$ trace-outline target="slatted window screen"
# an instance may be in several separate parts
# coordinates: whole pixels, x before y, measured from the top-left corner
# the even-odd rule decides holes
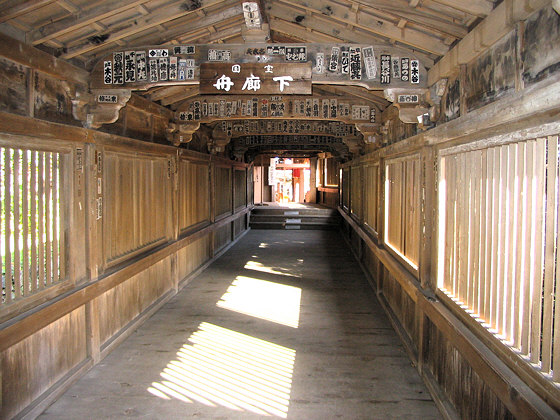
[[[1,147],[0,152],[0,211],[2,286],[2,305],[10,304],[65,280],[66,274],[64,222],[65,218],[62,173],[63,159],[61,153]]]
[[[215,185],[214,196],[216,209],[215,212],[215,216],[218,217],[232,212],[232,171],[230,167],[223,167],[215,166]]]
[[[416,270],[419,262],[420,234],[420,162],[418,154],[406,157],[388,160],[385,167],[386,176],[385,183],[385,243]]]
[[[246,171],[244,168],[243,170],[235,169],[234,172],[235,194],[234,200],[234,204],[235,210],[246,206],[247,200],[247,194]]]
[[[350,201],[350,168],[344,168],[342,171],[342,204],[343,208],[348,209],[349,209]]]
[[[470,314],[554,381],[560,381],[560,308],[556,304],[556,297],[560,292],[558,251],[560,244],[558,232],[559,216],[559,188],[558,135],[476,150],[445,153],[440,159],[439,182],[439,204],[438,287]]]

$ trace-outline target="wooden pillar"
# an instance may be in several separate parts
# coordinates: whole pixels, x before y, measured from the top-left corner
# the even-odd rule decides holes
[[[316,158],[311,158],[310,161],[310,187],[309,202],[312,203],[316,203],[317,201],[316,175],[318,159]]]

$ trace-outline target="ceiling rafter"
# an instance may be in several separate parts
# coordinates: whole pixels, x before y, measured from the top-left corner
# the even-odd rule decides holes
[[[27,41],[33,45],[37,45],[70,32],[74,31],[88,25],[96,23],[106,18],[123,12],[148,2],[149,0],[129,0],[124,2],[119,2],[116,8],[114,3],[105,3],[95,8],[88,10],[84,14],[73,15],[60,20],[35,29],[26,34]]]
[[[4,8],[0,9],[0,23],[2,23],[18,17],[25,14],[55,2],[57,0],[30,0],[22,3],[18,1],[11,2],[12,4]]]
[[[401,29],[391,22],[383,21],[376,17],[359,11],[355,13],[348,7],[330,3],[325,7],[323,0],[309,0],[303,5],[291,0],[273,1],[270,6],[269,13],[276,16],[282,13],[285,19],[295,21],[298,14],[297,9],[302,10],[307,10],[323,16],[331,21],[339,22],[352,25],[358,27],[367,32],[381,36],[432,53],[439,55],[444,55],[448,50],[448,46],[444,44],[440,38],[432,36],[414,29],[405,28]],[[307,26],[306,18],[299,22]]]
[[[134,35],[145,30],[190,14],[194,14],[194,10],[185,10],[178,4],[175,3],[169,7],[147,16],[139,19],[131,23],[126,23],[115,28],[109,27],[110,35],[108,39],[97,44],[87,43],[71,48],[65,53],[61,55],[61,58],[66,59],[72,58],[82,54],[102,48],[107,45],[113,43],[117,40]],[[226,2],[216,0],[217,1],[209,2],[204,7],[208,7],[212,5],[222,4]],[[240,11],[242,14],[241,6],[238,2],[233,2]],[[232,2],[227,2],[229,4]]]
[[[493,2],[485,0],[431,0],[434,2],[439,3],[464,12],[480,17],[484,17],[488,15],[492,11],[494,7]]]

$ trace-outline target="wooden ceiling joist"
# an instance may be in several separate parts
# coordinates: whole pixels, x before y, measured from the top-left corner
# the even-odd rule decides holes
[[[494,6],[492,1],[482,0],[467,0],[469,1],[461,0],[431,0],[436,2],[470,14],[480,17],[484,17],[488,15],[492,11]]]
[[[308,26],[315,17],[304,16],[304,19],[299,18],[298,9],[311,12],[326,18],[330,21],[353,25],[367,32],[405,44],[421,50],[440,55],[444,55],[448,50],[448,46],[444,44],[442,39],[427,34],[427,33],[407,28],[401,29],[391,22],[383,21],[372,15],[359,11],[353,12],[350,7],[340,5],[333,3],[328,4],[329,9],[325,9],[325,3],[321,0],[309,0],[303,5],[291,0],[282,0],[277,2],[275,1],[270,5],[268,11],[270,15],[277,16],[289,21],[298,22],[304,26]]]
[[[55,2],[55,0],[30,0],[22,3],[18,0],[10,2],[6,7],[0,9],[0,23],[2,23],[18,17]]]

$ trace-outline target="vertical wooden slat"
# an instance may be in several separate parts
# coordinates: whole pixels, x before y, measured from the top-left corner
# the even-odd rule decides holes
[[[29,156],[30,152],[24,149],[22,156],[22,219],[23,223],[22,230],[23,260],[23,278],[22,282],[24,287],[23,295],[29,294],[30,290],[29,267],[29,178],[30,174],[29,161]]]
[[[480,285],[479,283],[481,278],[479,269],[480,265],[480,254],[479,249],[482,248],[481,241],[482,236],[480,231],[481,227],[481,186],[482,162],[481,164],[482,155],[480,151],[476,151],[471,153],[473,158],[471,169],[473,168],[472,172],[473,184],[472,192],[473,196],[472,205],[473,206],[472,213],[473,218],[471,230],[472,233],[469,239],[470,243],[470,254],[471,264],[470,271],[472,280],[471,297],[471,306],[475,314],[480,314],[480,309],[479,305]]]
[[[456,187],[457,160],[456,156],[450,156],[445,159],[447,186],[447,204],[446,241],[445,245],[446,251],[445,263],[448,271],[446,275],[448,282],[448,290],[456,294],[456,236],[455,232],[456,226],[456,209],[457,205],[456,200],[457,194]]]
[[[539,138],[536,142],[534,172],[533,176],[535,187],[533,200],[534,204],[534,211],[532,225],[531,249],[534,250],[532,264],[533,269],[531,279],[534,286],[532,293],[531,314],[531,345],[530,343],[531,362],[536,364],[540,362],[541,342],[542,293],[544,264],[543,258],[545,209],[544,205],[546,178],[546,165],[545,161],[546,151],[546,138]]]
[[[51,180],[51,175],[52,155],[50,152],[45,154],[45,220],[46,234],[45,253],[46,275],[46,285],[50,285],[52,282],[52,228],[51,199],[52,195]]]
[[[553,311],[554,315],[554,327],[552,340],[553,344],[553,381],[560,381],[560,305],[558,302],[558,297],[560,297],[560,283],[559,279],[560,273],[560,261],[558,261],[558,251],[560,248],[560,235],[557,234],[560,226],[560,211],[558,211],[558,206],[560,203],[556,201],[556,218],[555,234],[556,238],[555,251],[555,268],[554,307]],[[560,197],[559,174],[559,168],[557,167],[554,174],[555,182],[555,187],[554,194],[556,198]],[[552,140],[553,144],[555,145],[553,157],[558,163],[558,146],[559,136],[554,136],[548,140]]]
[[[513,283],[515,276],[515,259],[516,255],[515,250],[516,216],[516,205],[517,201],[516,192],[516,153],[517,144],[514,143],[503,147],[507,154],[508,164],[506,175],[506,203],[505,207],[506,213],[503,225],[505,231],[504,235],[503,286],[504,302],[502,327],[502,331],[508,341],[512,339],[511,333],[512,331],[512,301],[515,285]]]
[[[522,297],[522,284],[524,280],[523,269],[524,260],[523,257],[523,251],[525,243],[524,231],[526,220],[526,208],[525,204],[527,200],[524,180],[525,170],[525,156],[526,142],[521,142],[517,144],[515,156],[516,160],[516,170],[514,194],[515,198],[514,215],[515,219],[514,221],[515,237],[513,247],[515,254],[515,276],[510,280],[514,282],[512,301],[512,310],[511,314],[512,322],[512,340],[514,348],[520,348],[521,336],[520,337],[523,316]]]
[[[30,268],[31,292],[36,292],[38,285],[38,263],[37,256],[38,258],[37,221],[38,214],[37,207],[38,187],[37,182],[38,164],[37,159],[38,153],[32,150],[31,155],[30,169],[31,175],[30,187],[31,229],[31,255]]]
[[[523,221],[522,242],[524,248],[522,254],[522,269],[521,271],[523,280],[522,289],[522,313],[520,337],[520,348],[522,355],[528,356],[530,351],[529,342],[531,307],[531,291],[534,279],[531,275],[532,265],[531,257],[536,251],[533,247],[534,243],[531,239],[531,232],[533,232],[534,196],[534,161],[535,157],[534,152],[536,142],[531,140],[526,143],[525,150],[525,164],[523,180],[524,199],[523,202]]]
[[[464,153],[458,155],[458,173],[460,176],[460,182],[457,183],[458,191],[458,196],[457,200],[458,204],[458,251],[458,268],[457,272],[458,290],[458,296],[461,301],[466,303],[468,275],[468,219],[469,215],[468,202],[468,189],[469,183],[467,182],[468,178],[466,157]]]
[[[12,179],[11,156],[11,149],[6,148],[4,151],[4,171],[5,186],[4,184],[5,191],[4,195],[5,209],[5,302],[9,304],[12,300],[12,276],[11,241],[11,224],[12,212],[11,199]]]
[[[492,256],[491,255],[492,267],[491,279],[492,283],[491,288],[490,323],[490,327],[497,329],[497,317],[499,306],[499,298],[500,294],[498,277],[499,273],[499,256],[501,244],[499,240],[500,229],[501,189],[500,173],[501,159],[501,150],[497,147],[494,151],[492,182],[493,203],[492,206]]]
[[[59,216],[58,212],[59,202],[58,169],[58,154],[53,152],[52,159],[52,173],[51,177],[52,183],[52,235],[52,276],[53,282],[57,282],[60,280],[59,267],[59,243],[58,239],[59,235]]]
[[[546,188],[545,253],[545,265],[544,282],[543,305],[542,338],[542,369],[545,374],[551,370],[552,340],[553,304],[555,257],[555,229],[556,199],[555,195],[556,187],[556,180],[558,167],[557,162],[557,157],[558,139],[555,137],[549,137],[547,143]]]
[[[14,230],[14,250],[13,248],[14,256],[13,261],[14,289],[15,299],[21,298],[22,296],[20,247],[21,241],[20,218],[21,203],[20,201],[21,197],[20,190],[20,177],[21,173],[20,168],[20,149],[14,149],[13,156],[13,191],[14,195],[13,200],[13,212],[14,216],[13,220]]]
[[[38,209],[38,263],[39,268],[38,273],[38,288],[41,289],[45,287],[45,245],[44,239],[45,229],[45,222],[44,218],[45,210],[45,187],[44,168],[45,152],[39,152],[38,173]]]
[[[485,182],[486,188],[486,232],[485,230],[486,240],[485,271],[484,275],[485,279],[484,317],[485,320],[490,324],[491,317],[492,297],[493,286],[492,277],[493,263],[492,254],[493,250],[492,246],[493,236],[493,208],[495,200],[493,177],[493,172],[495,148],[489,148],[486,152],[486,178]]]
[[[67,164],[70,155],[66,157],[60,153],[58,161],[59,163],[58,168],[59,202],[60,203],[58,207],[60,221],[58,225],[59,233],[59,276],[60,280],[66,279],[66,257],[67,253],[66,246],[66,206],[72,205],[67,201],[70,196],[67,192],[68,184],[64,185],[63,181],[65,168],[72,165]]]

